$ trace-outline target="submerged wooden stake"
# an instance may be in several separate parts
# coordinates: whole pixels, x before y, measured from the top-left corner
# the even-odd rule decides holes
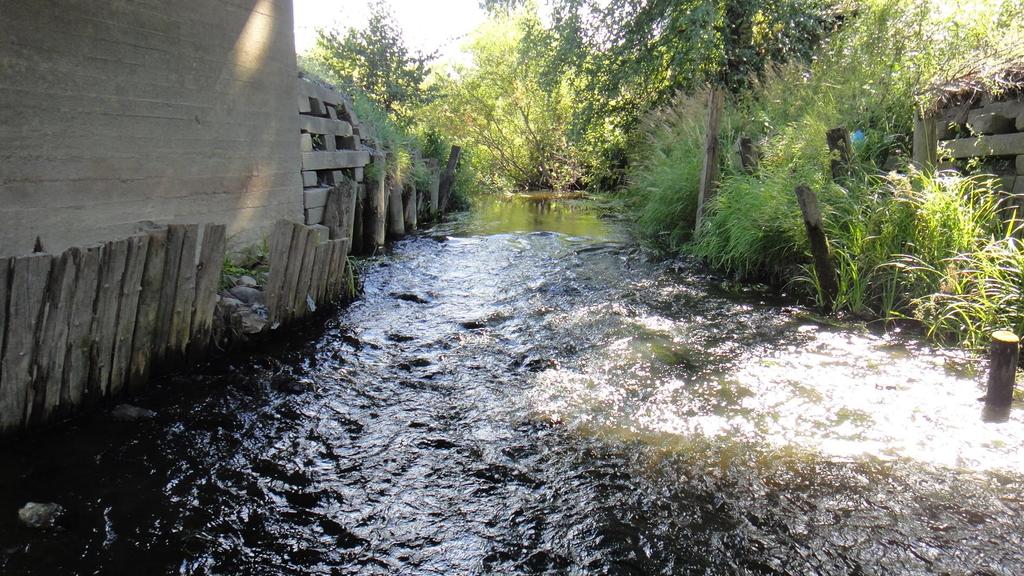
[[[1007,331],[996,331],[992,335],[990,366],[986,399],[986,403],[999,406],[1009,405],[1012,401],[1015,382],[1016,370],[1019,358],[1020,340],[1014,333]]]
[[[821,289],[824,306],[827,311],[832,312],[838,293],[838,283],[836,273],[823,227],[821,214],[817,198],[814,192],[804,185],[799,185],[795,191],[802,213],[805,226],[808,235],[816,273]]]

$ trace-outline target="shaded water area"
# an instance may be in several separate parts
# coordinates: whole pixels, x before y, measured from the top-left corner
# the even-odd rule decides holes
[[[734,292],[694,262],[649,260],[620,226],[600,219],[577,202],[490,200],[460,220],[396,244],[392,254],[365,268],[365,298],[287,341],[192,374],[172,377],[134,402],[160,411],[156,421],[113,424],[101,412],[67,427],[5,444],[0,482],[0,574],[892,574],[1007,575],[1024,573],[1024,411],[1018,407],[1004,423],[985,421],[977,399],[984,391],[968,357],[852,325],[837,326],[751,290]],[[69,510],[61,530],[39,533],[18,527],[15,510],[26,501],[59,502]]]

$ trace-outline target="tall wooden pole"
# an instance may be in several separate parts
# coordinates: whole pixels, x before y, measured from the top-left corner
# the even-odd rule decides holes
[[[709,90],[708,103],[708,112],[705,135],[703,167],[701,172],[699,184],[697,209],[695,223],[694,238],[699,235],[707,202],[713,197],[716,192],[719,174],[719,160],[720,154],[719,133],[724,104],[724,91],[718,87],[714,87]]]

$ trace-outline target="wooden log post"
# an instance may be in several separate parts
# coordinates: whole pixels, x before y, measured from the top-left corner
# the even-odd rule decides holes
[[[366,183],[358,183],[356,187],[357,191],[353,214],[351,241],[351,248],[352,252],[358,254],[363,252],[363,243],[365,235],[364,227],[366,223],[365,209],[366,205],[367,187]]]
[[[719,133],[724,104],[724,92],[721,88],[715,87],[710,89],[708,97],[708,113],[705,128],[705,136],[703,162],[699,183],[694,233],[694,237],[699,236],[708,202],[713,198],[717,190],[719,173],[720,153]]]
[[[418,198],[416,187],[414,183],[410,183],[403,186],[402,198],[404,210],[404,227],[407,233],[415,232],[417,228],[417,208]]]
[[[181,225],[168,225],[167,231],[166,249],[157,316],[155,326],[152,353],[152,363],[159,365],[165,363],[170,345],[172,320],[174,315],[175,297],[181,265],[184,244],[187,231],[186,227]]]
[[[64,367],[67,360],[68,338],[71,322],[71,315],[75,293],[76,270],[75,253],[68,249],[60,258],[54,260],[50,276],[45,304],[44,321],[39,342],[39,352],[36,357],[37,367],[35,402],[32,419],[39,423],[47,422],[53,417],[60,405]]]
[[[310,295],[317,309],[321,308],[326,303],[327,285],[330,266],[330,252],[331,246],[329,241],[325,241],[317,244],[314,252],[314,262],[312,275],[310,283]]]
[[[41,253],[14,259],[10,273],[9,301],[6,324],[7,335],[0,366],[0,433],[17,430],[27,423],[26,418],[33,403],[33,386],[38,337],[43,318],[45,299],[52,260],[52,255]]]
[[[759,162],[758,154],[751,137],[742,135],[737,138],[733,148],[736,165],[744,172],[750,174],[756,172]]]
[[[110,394],[115,395],[120,393],[128,384],[137,316],[141,294],[149,241],[149,235],[139,234],[128,239],[128,250],[125,269],[121,284],[121,294],[119,302],[118,319],[115,335],[115,342],[111,373]]]
[[[1020,339],[1014,333],[1007,331],[997,331],[992,334],[992,340],[990,350],[990,366],[987,387],[986,403],[995,406],[1008,406],[1012,401],[1020,348]]]
[[[197,272],[197,250],[200,244],[199,231],[199,226],[195,224],[182,225],[184,233],[184,239],[182,246],[174,298],[169,340],[168,357],[176,362],[186,360],[188,347],[191,336],[191,324],[195,305]]]
[[[390,184],[389,189],[390,189],[388,201],[388,225],[387,236],[392,239],[397,239],[405,236],[405,225],[402,183],[394,179]]]
[[[929,113],[923,113],[919,111],[914,116],[913,146],[912,159],[913,164],[919,171],[927,173],[934,171],[938,163],[938,134],[937,121],[934,115]]]
[[[325,208],[323,225],[330,229],[330,239],[347,239],[351,241],[353,235],[358,189],[358,185],[355,181],[343,177],[329,192],[326,208]]]
[[[300,277],[306,248],[309,238],[310,228],[300,224],[292,223],[292,237],[289,251],[286,262],[285,277],[280,304],[283,311],[281,315],[281,323],[289,322],[297,318],[300,311],[297,307]]]
[[[462,150],[460,146],[452,146],[448,161],[440,180],[439,185],[440,214],[446,214],[449,206],[452,189],[454,184],[456,171],[461,157]]]
[[[308,316],[316,310],[316,305],[311,296],[311,291],[317,246],[322,242],[328,241],[328,234],[317,228],[307,228],[305,247],[302,254],[302,264],[298,271],[298,278],[292,304],[293,319],[302,319]]]
[[[100,323],[94,314],[98,297],[103,248],[100,244],[84,248],[73,248],[69,250],[76,263],[76,285],[71,317],[68,340],[68,355],[65,366],[61,397],[62,412],[82,403],[86,394],[91,367],[91,350],[95,326],[97,331]]]
[[[165,227],[149,231],[149,238],[135,327],[128,381],[129,387],[138,388],[145,384],[149,378],[157,328],[156,324],[160,306],[160,298],[164,275],[167,252],[168,231]]]
[[[822,218],[818,201],[815,193],[806,186],[800,184],[795,191],[800,206],[812,253],[815,271],[821,291],[824,308],[828,312],[833,311],[838,295],[838,282],[835,268],[831,256],[826,236],[824,232]]]
[[[831,160],[830,167],[833,180],[837,180],[849,176],[852,165],[852,148],[849,131],[844,127],[837,127],[828,130],[826,134],[827,143],[831,156]]]
[[[374,173],[377,179],[367,183],[367,190],[365,214],[366,218],[364,229],[363,248],[363,253],[372,253],[384,246],[386,239],[387,202],[389,190],[385,176],[386,170],[386,155],[378,154],[373,157]]]
[[[191,326],[192,332],[189,343],[188,354],[190,362],[195,362],[207,356],[213,335],[213,326],[217,297],[226,254],[226,225],[206,224],[197,267],[196,293]]]
[[[93,344],[90,359],[91,368],[87,393],[92,396],[91,401],[109,394],[118,318],[121,296],[122,281],[127,263],[128,249],[128,239],[122,239],[105,244],[103,251],[99,286],[93,328]]]

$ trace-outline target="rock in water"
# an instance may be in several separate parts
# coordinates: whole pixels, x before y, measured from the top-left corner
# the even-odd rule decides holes
[[[55,503],[41,503],[29,502],[18,511],[19,520],[27,527],[35,529],[39,529],[52,528],[57,524],[64,513],[63,507]]]
[[[390,295],[391,297],[396,299],[420,304],[424,304],[429,303],[429,300],[426,298],[417,294],[410,293],[406,293],[392,292]]]
[[[236,282],[236,286],[240,287],[253,288],[257,288],[258,284],[257,280],[251,276],[243,275]]]
[[[111,412],[111,416],[114,420],[122,422],[135,422],[155,419],[157,415],[153,411],[139,407],[126,404],[118,404]]]

